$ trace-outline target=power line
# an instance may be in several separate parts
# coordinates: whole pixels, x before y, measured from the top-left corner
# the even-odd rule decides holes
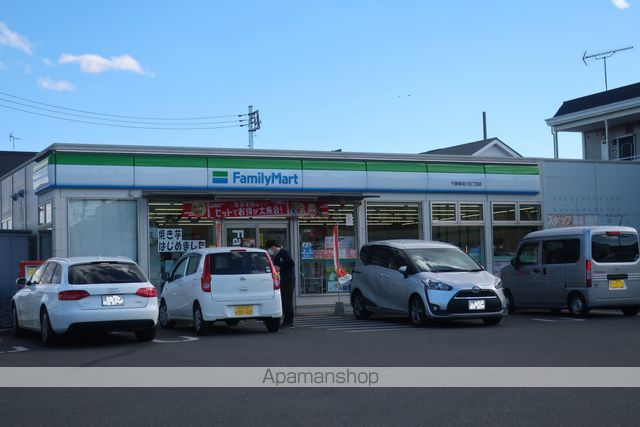
[[[46,111],[58,114],[62,114],[77,117],[86,118],[94,120],[103,120],[105,121],[138,124],[159,125],[187,126],[189,125],[212,125],[234,123],[238,122],[243,123],[249,119],[240,119],[215,122],[205,122],[189,123],[191,122],[183,123],[169,123],[147,122],[130,120],[114,119],[95,117],[79,114],[64,112],[46,108],[34,106],[16,101],[14,101],[0,97],[0,101],[7,102],[23,106],[28,108]]]
[[[17,99],[31,103],[64,110],[100,116],[121,118],[130,119],[153,120],[167,120],[171,121],[190,120],[202,120],[222,118],[237,117],[247,116],[247,114],[217,115],[219,116],[188,117],[176,118],[150,117],[118,115],[113,114],[99,113],[83,110],[68,108],[51,104],[44,103],[26,98],[13,95],[0,91],[0,95],[2,95]]]
[[[201,130],[216,129],[240,127],[246,126],[246,124],[240,124],[224,126],[198,127],[159,127],[137,126],[95,122],[56,116],[22,109],[1,104],[0,107],[23,112],[35,115],[67,121],[112,127],[141,129],[162,130]],[[167,126],[174,125],[179,125],[177,124],[167,124]]]

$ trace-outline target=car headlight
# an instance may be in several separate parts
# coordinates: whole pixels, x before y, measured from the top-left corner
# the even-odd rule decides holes
[[[503,285],[501,279],[498,278],[495,283],[494,285],[495,289],[502,289],[503,287]]]
[[[426,289],[433,290],[452,291],[453,287],[449,285],[442,282],[432,280],[428,279],[423,279],[422,281],[425,286]]]

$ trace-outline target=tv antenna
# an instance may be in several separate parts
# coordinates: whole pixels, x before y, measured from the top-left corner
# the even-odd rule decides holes
[[[583,62],[587,65],[587,59],[592,60],[603,60],[604,66],[605,90],[608,90],[607,71],[607,64],[606,60],[613,55],[618,52],[629,50],[635,48],[632,46],[628,46],[626,47],[612,50],[589,55],[587,55],[587,51],[585,51],[582,58]]]
[[[11,132],[9,136],[9,140],[12,144],[13,151],[15,151],[15,141],[18,140],[22,140],[22,138],[17,137],[13,135],[13,132]]]

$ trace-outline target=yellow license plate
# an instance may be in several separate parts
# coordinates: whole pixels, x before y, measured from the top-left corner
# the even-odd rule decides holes
[[[245,306],[235,306],[234,308],[234,312],[235,316],[249,316],[253,315],[253,306],[249,305]]]
[[[613,279],[609,280],[609,288],[612,289],[624,289],[625,287],[625,281],[622,279]]]

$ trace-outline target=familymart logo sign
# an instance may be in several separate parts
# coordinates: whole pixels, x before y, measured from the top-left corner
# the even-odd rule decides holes
[[[301,175],[300,171],[282,170],[212,170],[211,181],[213,184],[220,185],[241,187],[270,188],[301,188]]]

